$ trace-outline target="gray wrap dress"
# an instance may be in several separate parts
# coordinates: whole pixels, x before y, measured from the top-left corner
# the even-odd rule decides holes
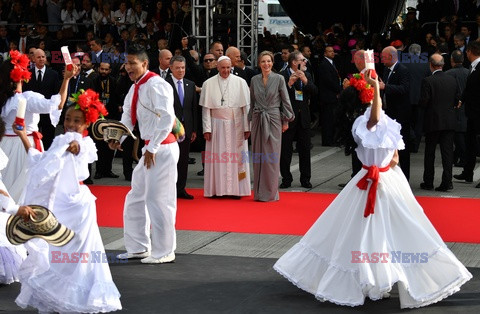
[[[250,86],[251,105],[248,118],[251,122],[251,132],[252,152],[250,160],[253,164],[254,176],[254,199],[260,201],[275,201],[279,199],[278,187],[279,165],[281,148],[282,128],[283,121],[289,122],[294,119],[294,114],[290,101],[285,81],[283,76],[273,72],[269,74],[266,86],[263,83],[262,74],[257,75],[252,78]]]

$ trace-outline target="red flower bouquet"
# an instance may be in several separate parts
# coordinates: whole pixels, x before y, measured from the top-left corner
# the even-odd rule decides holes
[[[370,103],[373,99],[374,95],[374,90],[372,86],[366,82],[365,77],[364,79],[364,74],[358,73],[357,73],[353,75],[353,77],[349,80],[350,86],[354,87],[359,93],[359,97],[362,103],[362,104],[366,104]]]
[[[83,111],[86,118],[86,122],[92,123],[98,120],[99,116],[102,118],[108,113],[103,103],[99,99],[99,95],[91,89],[84,90],[82,89],[74,95],[73,93],[70,99],[75,105],[75,109],[79,109]]]
[[[16,50],[10,50],[10,61],[13,65],[13,68],[10,73],[10,77],[13,82],[28,81],[31,77],[31,72],[27,68],[29,64],[29,59],[27,55],[23,54]]]

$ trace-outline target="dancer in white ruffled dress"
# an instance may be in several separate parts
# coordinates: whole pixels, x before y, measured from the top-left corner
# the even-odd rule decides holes
[[[19,55],[18,51],[11,51],[12,60],[7,60],[0,65],[0,113],[6,124],[6,134],[0,146],[8,157],[10,161],[7,167],[1,170],[3,181],[13,199],[17,202],[21,202],[21,197],[25,183],[26,174],[25,171],[27,158],[23,146],[11,128],[12,123],[15,121],[19,99],[26,99],[25,126],[30,142],[38,149],[43,149],[43,145],[41,141],[41,134],[39,133],[38,124],[40,118],[40,114],[49,114],[51,121],[54,126],[58,123],[62,109],[66,100],[68,91],[68,83],[74,72],[75,68],[70,72],[65,68],[63,81],[58,94],[54,95],[48,100],[41,94],[30,91],[22,92],[22,83],[24,79],[28,79],[26,75],[30,73],[28,69],[22,66],[21,58],[26,58],[28,63],[28,57],[23,55]]]
[[[88,165],[97,159],[95,144],[89,136],[82,136],[88,125],[98,118],[98,113],[92,118],[92,105],[87,109],[76,109],[72,106],[66,111],[65,122],[65,134],[57,136],[47,152],[42,153],[32,148],[28,149],[29,164],[26,191],[26,201],[41,205],[51,209],[59,222],[75,232],[74,238],[62,247],[53,246],[40,239],[31,240],[26,243],[29,253],[20,270],[21,291],[15,302],[22,308],[29,306],[35,307],[41,312],[83,312],[88,313],[109,312],[121,309],[120,294],[113,282],[97,223],[95,198],[87,186],[80,182],[89,176]],[[25,132],[16,130],[26,148],[31,147]],[[104,106],[100,102],[96,102],[98,106]]]
[[[413,308],[425,306],[439,301],[458,291],[472,276],[447,247],[417,202],[401,169],[395,166],[398,161],[397,149],[404,149],[404,143],[400,135],[400,125],[382,112],[377,79],[373,80],[369,71],[366,79],[374,88],[375,93],[372,106],[354,121],[352,132],[358,146],[356,151],[364,167],[347,185],[308,231],[305,236],[277,261],[274,268],[296,286],[312,294],[321,301],[328,301],[341,305],[355,306],[364,304],[365,298],[377,300],[387,296],[393,285],[397,282],[401,308]]]
[[[0,175],[0,284],[9,284],[19,281],[18,275],[18,271],[22,262],[27,256],[25,247],[22,245],[12,245],[8,240],[6,236],[6,223],[10,215],[19,215],[27,218],[34,211],[29,207],[16,205],[14,201],[9,195]],[[7,166],[8,158],[0,147],[0,171]],[[5,125],[2,119],[0,117],[0,141],[5,133]]]

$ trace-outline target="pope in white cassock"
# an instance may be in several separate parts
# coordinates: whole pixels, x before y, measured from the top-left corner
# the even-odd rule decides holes
[[[203,85],[199,103],[202,108],[202,119],[206,149],[203,156],[205,165],[204,184],[204,196],[208,197],[217,196],[251,196],[251,186],[250,182],[248,145],[247,140],[250,135],[250,127],[247,118],[250,102],[250,94],[248,85],[244,79],[234,75],[230,75],[231,67],[231,59],[225,56],[218,58],[217,64],[218,74],[205,81]]]

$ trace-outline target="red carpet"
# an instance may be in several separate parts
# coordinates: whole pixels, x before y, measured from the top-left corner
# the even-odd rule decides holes
[[[253,201],[253,197],[245,197],[240,200],[224,199],[225,198],[213,199],[203,198],[203,189],[187,189],[195,197],[194,201],[179,199],[178,205],[176,226],[178,230],[217,231],[249,233],[303,235],[337,195],[330,194],[295,192],[281,192],[280,201],[267,203]],[[420,197],[416,197],[430,220],[446,242],[459,242],[480,243],[480,229],[478,225],[480,218],[480,199]],[[125,196],[131,187],[117,186],[94,186],[89,186],[92,192],[97,198],[97,209],[99,226],[106,227],[123,227],[123,207]]]

